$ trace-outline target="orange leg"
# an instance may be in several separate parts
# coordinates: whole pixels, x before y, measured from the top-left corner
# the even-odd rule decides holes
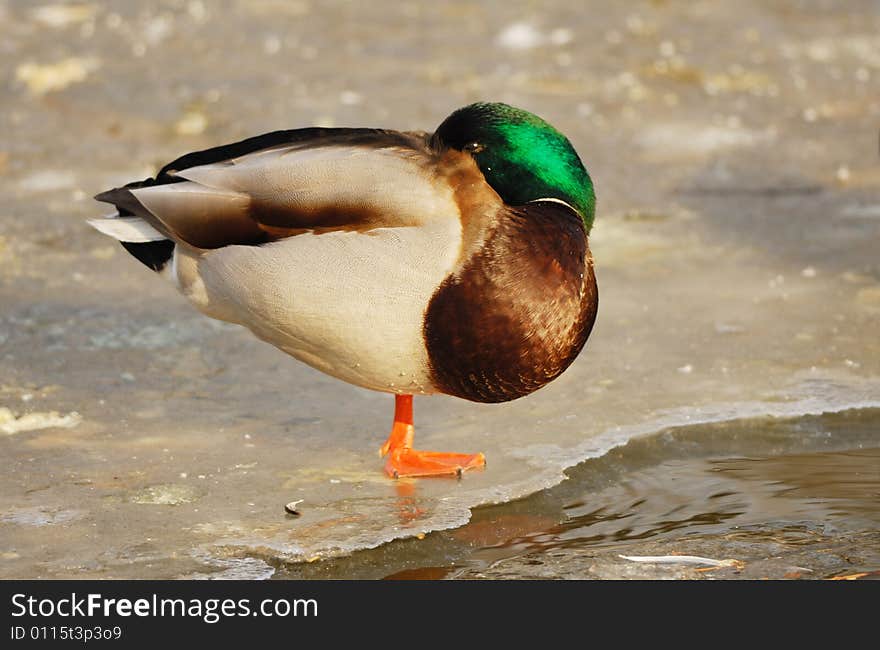
[[[395,412],[393,426],[389,437],[380,449],[380,456],[388,456],[385,467],[385,472],[389,477],[461,475],[463,471],[486,466],[483,453],[467,454],[421,451],[412,449],[414,435],[412,395],[395,395]]]

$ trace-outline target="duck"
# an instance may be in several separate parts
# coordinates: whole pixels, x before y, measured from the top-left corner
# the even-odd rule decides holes
[[[481,403],[502,403],[531,394],[563,373],[584,348],[597,316],[598,294],[589,239],[596,204],[592,179],[568,138],[537,114],[502,103],[481,101],[453,111],[433,133],[372,128],[304,128],[276,131],[181,156],[163,167],[156,176],[102,192],[94,198],[115,207],[113,214],[89,220],[90,226],[115,239],[139,262],[171,281],[196,309],[209,317],[244,326],[257,337],[309,366],[356,386],[395,396],[393,428],[380,450],[388,477],[456,476],[486,466],[485,454],[424,451],[414,448],[413,395],[443,394]]]

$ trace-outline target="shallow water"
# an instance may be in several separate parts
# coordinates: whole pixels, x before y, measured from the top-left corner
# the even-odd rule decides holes
[[[280,566],[276,578],[339,578],[444,579],[503,578],[635,578],[674,577],[717,577],[682,565],[636,565],[618,556],[707,555],[714,559],[734,559],[744,564],[724,577],[782,577],[817,578],[880,569],[880,410],[866,410],[814,417],[776,420],[766,418],[676,429],[633,441],[569,471],[569,479],[558,486],[506,505],[477,509],[470,524],[452,531],[435,533],[422,540],[397,542],[341,560],[302,565]]]
[[[609,463],[623,444],[683,426],[775,417],[794,418],[880,406],[880,175],[876,151],[880,17],[875,2],[852,2],[845,9],[807,5],[630,3],[584,11],[566,3],[445,5],[243,2],[223,6],[197,2],[87,4],[75,10],[0,0],[0,130],[0,409],[0,458],[0,577],[267,577],[290,563],[325,560],[405,538],[431,556],[413,566],[449,566],[437,532],[467,524],[473,508],[516,501],[564,481],[567,469],[588,459]],[[417,443],[425,448],[486,452],[489,468],[458,481],[390,482],[375,454],[390,425],[392,398],[350,387],[297,363],[239,329],[202,318],[170,287],[84,223],[103,209],[88,198],[101,190],[154,172],[157,166],[183,153],[273,129],[322,124],[432,129],[454,108],[479,99],[507,101],[541,113],[570,137],[593,175],[600,205],[591,241],[601,294],[598,322],[585,351],[562,377],[532,396],[498,407],[439,397],[416,400]],[[648,531],[678,505],[653,499],[637,507],[612,490],[601,506]],[[686,459],[708,457],[701,443],[665,469],[696,483],[695,501],[717,492]],[[550,535],[563,520],[551,508],[536,527],[528,516],[520,534]],[[302,499],[299,518],[285,516],[283,504]],[[597,520],[582,535],[615,535]]]

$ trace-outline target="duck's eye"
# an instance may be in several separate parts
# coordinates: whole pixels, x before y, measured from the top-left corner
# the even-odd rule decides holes
[[[466,144],[463,148],[464,151],[474,154],[482,152],[485,148],[484,145],[478,142],[471,142]]]

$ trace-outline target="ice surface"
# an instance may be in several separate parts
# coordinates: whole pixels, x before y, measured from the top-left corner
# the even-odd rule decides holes
[[[118,3],[72,20],[48,19],[24,2],[0,2],[0,69],[8,80],[27,62],[89,61],[86,72],[40,88],[25,79],[0,93],[0,406],[17,415],[78,412],[79,424],[0,436],[0,577],[270,577],[278,563],[314,560],[465,523],[473,506],[512,500],[563,480],[566,468],[636,437],[678,425],[880,406],[880,177],[877,144],[880,19],[872,3],[856,3],[837,14],[774,10],[763,3],[723,6],[649,4],[589,11],[568,3],[550,3],[537,17],[514,5],[371,7],[240,2],[234,21],[205,4]],[[234,327],[199,317],[173,289],[83,222],[105,211],[88,196],[144,175],[184,152],[279,128],[325,123],[432,129],[454,108],[479,99],[502,100],[534,110],[569,135],[593,175],[600,203],[592,241],[600,292],[599,319],[586,349],[569,372],[539,393],[506,405],[480,405],[443,397],[416,399],[417,442],[422,448],[486,452],[488,468],[456,480],[388,481],[376,452],[388,432],[393,400],[322,376]],[[514,52],[495,40],[510,25],[529,25],[541,39]],[[299,500],[299,518],[285,513],[283,504]]]

